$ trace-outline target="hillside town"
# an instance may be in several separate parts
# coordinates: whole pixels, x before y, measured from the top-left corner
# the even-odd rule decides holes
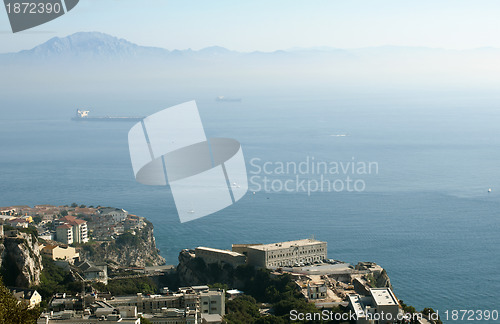
[[[28,273],[40,272],[36,275],[18,276],[14,283],[20,287],[8,287],[16,299],[31,308],[42,307],[38,323],[86,323],[109,322],[132,323],[231,323],[231,304],[253,293],[247,290],[251,285],[245,285],[246,275],[237,280],[238,271],[264,271],[267,280],[288,280],[299,298],[318,311],[331,311],[355,314],[355,323],[380,323],[411,322],[404,319],[405,305],[397,299],[386,271],[380,266],[371,262],[360,262],[354,266],[338,260],[329,259],[327,243],[311,238],[268,244],[233,244],[229,250],[201,246],[180,251],[178,266],[159,264],[139,267],[128,264],[117,264],[106,257],[93,260],[85,257],[89,252],[86,248],[94,242],[99,242],[99,246],[108,242],[119,241],[126,237],[146,237],[141,233],[148,228],[148,221],[119,208],[97,207],[72,204],[68,206],[39,205],[34,207],[16,206],[0,208],[0,237],[5,247],[1,252],[3,260],[8,253],[7,248],[12,241],[19,246],[25,243],[36,257],[50,263],[44,264],[66,272],[79,289],[54,291],[52,295],[43,297],[36,287],[44,286],[40,277],[43,267],[29,269]],[[158,288],[147,292],[138,289],[128,294],[117,294],[109,290],[113,282],[132,282],[145,279],[154,281]],[[261,317],[274,316],[276,311],[271,304],[261,303],[256,306]],[[429,314],[416,313],[417,317],[416,323],[432,323]],[[391,315],[392,321],[381,321],[373,318],[380,312]],[[338,322],[352,322],[352,318]],[[161,286],[168,282],[174,286]],[[220,279],[218,283],[210,275]],[[182,287],[179,283],[189,284]]]

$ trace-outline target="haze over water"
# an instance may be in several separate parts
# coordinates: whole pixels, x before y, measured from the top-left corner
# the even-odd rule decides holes
[[[82,33],[67,39],[55,39],[31,52],[0,56],[0,194],[0,206],[73,203],[119,207],[153,221],[158,248],[169,264],[176,264],[180,249],[202,246],[229,249],[233,243],[267,243],[311,237],[327,241],[329,257],[354,264],[360,261],[375,261],[387,270],[398,298],[419,309],[432,307],[441,311],[456,309],[495,309],[498,305],[500,254],[500,216],[500,144],[498,78],[498,50],[459,52],[405,48],[375,48],[356,51],[318,51],[237,54],[218,48],[170,53],[144,48],[102,34]],[[263,162],[302,162],[308,159],[330,162],[376,162],[379,173],[352,177],[366,183],[364,192],[263,192],[253,189],[237,203],[224,210],[192,222],[180,224],[169,188],[145,186],[135,182],[128,150],[127,135],[133,122],[76,122],[70,120],[77,108],[90,109],[91,115],[146,116],[163,109],[193,99],[197,101],[207,137],[225,137],[237,139],[241,143],[250,177],[255,169],[250,163],[253,158]],[[242,103],[216,102],[215,96],[242,97]],[[294,179],[295,175],[273,174],[270,178],[282,181]]]
[[[127,134],[133,123],[71,121],[75,104],[67,99],[59,101],[49,98],[34,102],[26,98],[1,110],[0,132],[2,147],[0,185],[0,205],[68,204],[73,203],[121,207],[154,222],[157,244],[168,264],[176,264],[179,250],[201,245],[229,249],[232,243],[271,242],[304,238],[314,234],[317,239],[328,241],[328,257],[349,262],[374,261],[387,269],[398,297],[420,309],[429,306],[440,309],[494,309],[500,286],[498,275],[500,248],[499,228],[500,187],[499,112],[494,101],[483,100],[481,106],[450,100],[446,104],[436,105],[402,100],[395,102],[389,97],[381,98],[375,108],[368,99],[298,95],[291,98],[253,95],[245,98],[242,103],[216,103],[213,96],[157,98],[146,114],[191,99],[197,100],[208,137],[231,137],[241,141],[247,163],[253,158],[269,161],[303,161],[308,157],[328,161],[377,161],[380,173],[365,178],[365,192],[289,193],[280,192],[248,194],[238,203],[220,212],[195,221],[180,224],[168,188],[144,186],[135,182],[128,153]],[[123,115],[137,115],[134,105],[113,108],[113,99],[102,99],[102,107],[92,113],[118,112]],[[347,134],[344,138],[330,135]]]

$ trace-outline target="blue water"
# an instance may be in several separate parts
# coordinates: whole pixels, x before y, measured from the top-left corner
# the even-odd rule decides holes
[[[179,223],[168,187],[150,187],[135,183],[128,154],[127,135],[131,123],[71,122],[73,102],[68,98],[59,100],[44,98],[35,105],[26,98],[19,102],[3,100],[0,115],[0,205],[68,204],[75,202],[90,205],[116,206],[146,217],[154,223],[158,247],[168,263],[175,264],[179,250],[200,245],[230,249],[232,243],[271,242],[311,237],[327,241],[329,257],[349,262],[374,261],[387,269],[397,296],[418,309],[429,306],[442,311],[456,309],[499,309],[500,285],[500,127],[500,111],[493,100],[427,100],[339,98],[332,96],[274,97],[247,96],[240,104],[217,104],[211,96],[200,97],[178,96],[150,102],[139,112],[145,115],[188,99],[197,99],[208,136],[236,138],[241,142],[246,159],[259,158],[263,161],[303,161],[307,156],[326,161],[376,161],[380,172],[364,177],[367,189],[363,192],[287,193],[279,192],[248,194],[236,204],[211,216],[183,224]],[[113,98],[102,98],[92,113],[137,115],[137,101],[112,106]],[[330,135],[347,134],[344,138]]]

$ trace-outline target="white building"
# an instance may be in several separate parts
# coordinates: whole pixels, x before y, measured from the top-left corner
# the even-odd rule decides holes
[[[225,315],[225,296],[224,291],[209,291],[207,292],[202,292],[199,294],[200,298],[200,308],[201,314],[217,314],[223,316]]]
[[[128,215],[128,212],[123,209],[114,208],[110,208],[106,207],[107,208],[99,208],[98,213],[102,216],[106,216],[111,217],[114,221],[118,223],[119,222],[125,221]]]
[[[370,293],[377,313],[391,314],[393,319],[397,317],[399,310],[399,302],[390,288],[371,288]],[[389,321],[386,322],[389,323]]]
[[[239,253],[246,255],[248,264],[258,267],[269,268],[274,268],[286,266],[291,266],[302,263],[312,263],[316,261],[321,261],[327,259],[327,243],[313,239],[303,239],[299,240],[278,243],[266,244],[241,244],[233,245],[232,250]]]
[[[161,312],[154,314],[144,314],[143,317],[153,324],[200,324],[198,313],[195,309],[191,309],[163,308]]]
[[[163,308],[192,309],[197,309],[199,302],[199,296],[193,293],[166,295],[143,295],[139,293],[135,296],[115,296],[112,300],[108,300],[108,303],[115,307],[124,306],[137,306],[138,312],[150,314],[161,313]]]
[[[318,299],[323,299],[328,297],[327,293],[328,289],[328,287],[324,281],[322,282],[308,282],[307,285],[307,298],[311,300]]]
[[[62,225],[67,225],[71,226],[73,242],[76,243],[85,243],[89,241],[88,235],[88,231],[87,222],[83,220],[77,218],[73,216],[65,216],[58,220],[58,223]],[[56,235],[58,241],[65,243],[64,241],[60,240],[58,234]],[[56,233],[57,234],[57,230]]]
[[[350,309],[357,315],[356,324],[379,324],[392,323],[396,322],[400,311],[399,302],[390,288],[370,288],[370,296],[361,296],[357,294],[352,294],[348,296]]]
[[[60,260],[69,261],[67,262],[73,263],[76,258],[79,258],[79,254],[74,247],[69,247],[71,246],[64,247],[53,245],[48,245],[46,246],[40,245],[41,254],[46,256],[55,261]]]
[[[29,224],[29,222],[27,219],[21,218],[15,218],[7,221],[11,226],[16,227],[27,228]]]
[[[72,244],[73,242],[73,231],[72,226],[71,226],[67,224],[62,224],[64,225],[59,225],[56,229],[56,237],[57,241],[58,241],[65,244]]]
[[[42,300],[42,298],[40,294],[35,290],[31,289],[19,288],[9,288],[16,299],[21,302],[25,302],[28,306],[28,308],[32,308],[40,304]]]

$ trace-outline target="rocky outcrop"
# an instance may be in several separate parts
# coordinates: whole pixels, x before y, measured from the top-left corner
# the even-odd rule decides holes
[[[25,233],[18,233],[17,235],[9,237],[4,237],[0,242],[0,266],[2,275],[6,284],[21,287],[30,287],[40,284],[40,275],[43,268],[42,263],[42,259],[39,250],[38,240],[34,235]]]
[[[372,287],[387,287],[392,288],[391,282],[389,277],[385,269],[373,262],[359,262],[355,267],[356,270],[361,271],[369,271],[369,273],[363,277]]]
[[[237,278],[234,268],[229,264],[223,264],[213,263],[207,264],[200,258],[196,258],[193,250],[182,250],[179,255],[179,263],[176,270],[180,285],[187,286],[192,286],[219,283],[224,283],[239,289],[242,284]]]
[[[203,285],[207,283],[204,278],[200,278],[200,273],[203,273],[206,267],[203,260],[195,259],[194,251],[186,249],[180,252],[178,257],[179,263],[176,269],[180,281],[183,285],[183,283],[192,282],[192,285]]]
[[[107,262],[110,266],[131,267],[137,267],[156,266],[165,264],[165,259],[159,255],[159,251],[156,246],[152,223],[146,221],[146,226],[135,234],[129,233],[122,234],[112,241],[97,242],[89,243],[79,248],[80,256],[84,259],[93,262]]]

